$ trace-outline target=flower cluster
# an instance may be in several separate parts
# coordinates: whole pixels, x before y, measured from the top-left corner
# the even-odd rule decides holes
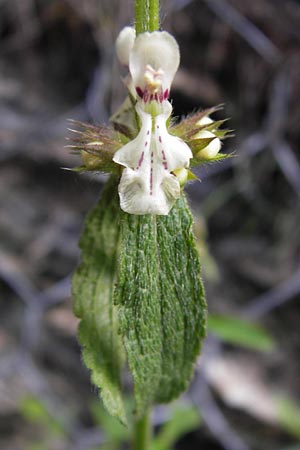
[[[142,33],[136,37],[133,27],[125,27],[116,40],[116,51],[120,63],[128,68],[128,74],[124,81],[128,89],[129,95],[117,113],[112,117],[113,129],[102,127],[83,126],[83,130],[72,147],[81,150],[83,165],[78,170],[122,171],[119,186],[120,207],[126,212],[132,214],[148,214],[167,215],[178,198],[185,183],[195,177],[189,169],[190,166],[227,157],[220,154],[221,142],[229,130],[219,130],[219,126],[225,121],[214,122],[209,116],[218,108],[203,111],[186,118],[178,124],[170,124],[172,108],[169,98],[171,85],[179,65],[180,55],[176,40],[168,32],[160,31]]]

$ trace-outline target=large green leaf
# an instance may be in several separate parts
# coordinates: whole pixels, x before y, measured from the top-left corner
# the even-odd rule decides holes
[[[194,362],[200,350],[201,342],[205,334],[206,307],[200,273],[200,265],[192,231],[192,217],[184,198],[180,198],[175,205],[168,216],[137,216],[124,213],[121,224],[121,246],[119,279],[116,291],[116,302],[119,307],[120,328],[124,340],[130,370],[133,376],[137,413],[140,417],[153,402],[168,402],[185,390],[192,376]]]
[[[130,369],[135,383],[136,403],[137,411],[143,411],[154,399],[156,390],[161,377],[162,353],[161,326],[161,308],[158,300],[160,296],[158,278],[158,264],[156,248],[156,221],[154,216],[149,215],[143,216],[124,214],[122,222],[122,243],[121,247],[119,280],[116,290],[116,301],[119,307],[120,327],[124,339]]]
[[[124,351],[122,341],[118,331],[118,318],[116,308],[113,303],[113,292],[117,274],[117,263],[120,226],[120,212],[116,180],[112,177],[105,187],[98,205],[91,211],[87,218],[84,231],[80,240],[81,254],[82,261],[73,278],[72,291],[74,302],[74,312],[81,320],[79,327],[79,339],[82,346],[83,361],[90,370],[93,383],[99,388],[105,406],[112,415],[118,417],[122,422],[126,422],[125,411],[121,389],[121,370],[124,363]]]

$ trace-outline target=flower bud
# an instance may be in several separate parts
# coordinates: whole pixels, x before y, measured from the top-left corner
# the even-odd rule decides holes
[[[130,27],[124,27],[119,34],[116,41],[115,47],[117,56],[121,64],[125,66],[129,66],[129,56],[134,44],[135,38],[135,32],[134,28]]]
[[[203,117],[197,122],[196,123],[197,126],[207,126],[212,124],[213,122],[213,121],[209,116],[205,116]]]
[[[202,159],[207,159],[207,160],[215,158],[216,156],[219,152],[221,148],[221,142],[219,138],[212,132],[207,130],[202,130],[197,133],[194,137],[194,139],[202,139],[215,138],[208,145],[198,152],[196,156]]]

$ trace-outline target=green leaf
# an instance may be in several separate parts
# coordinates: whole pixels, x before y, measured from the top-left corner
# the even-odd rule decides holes
[[[120,257],[120,269],[119,280],[116,290],[116,301],[119,306],[120,327],[124,340],[130,370],[133,376],[137,415],[141,417],[153,402],[168,402],[185,390],[192,376],[194,362],[200,350],[201,342],[205,334],[206,307],[200,273],[200,264],[191,229],[192,225],[192,217],[184,198],[180,198],[167,216],[137,216],[124,213],[121,227],[122,243]]]
[[[296,438],[300,438],[300,407],[292,400],[288,398],[281,398],[278,402],[278,420],[281,426],[290,434],[296,437]]]
[[[63,436],[64,432],[64,424],[61,422],[59,417],[53,417],[48,410],[46,406],[39,398],[32,395],[26,395],[21,401],[20,407],[20,411],[23,416],[28,422],[40,425],[46,428],[49,433],[55,435],[59,436]]]
[[[122,243],[120,257],[119,281],[116,288],[115,299],[119,306],[120,327],[124,340],[129,363],[129,367],[135,381],[136,405],[138,412],[142,412],[154,400],[155,392],[161,376],[161,355],[162,351],[160,306],[158,301],[159,295],[159,289],[157,277],[158,269],[158,263],[156,255],[156,218],[150,215],[142,216],[132,215],[124,213],[122,221]]]
[[[262,327],[235,317],[229,316],[209,315],[208,320],[208,330],[215,334],[221,339],[226,342],[253,349],[263,351],[269,351],[273,349],[275,345],[272,338]]]
[[[32,443],[27,446],[25,450],[49,450],[49,447],[43,442],[38,442],[36,443]]]
[[[87,218],[84,231],[80,240],[81,254],[82,261],[73,278],[72,291],[74,302],[74,312],[81,320],[79,327],[79,340],[82,346],[83,359],[86,365],[91,371],[92,382],[100,389],[100,393],[105,406],[112,415],[118,417],[122,422],[126,423],[125,411],[121,389],[121,370],[125,359],[123,345],[118,330],[118,320],[116,308],[113,303],[113,292],[116,279],[117,259],[119,243],[119,219],[120,211],[117,193],[117,178],[111,177],[110,181],[106,184],[99,203],[90,213]]]
[[[195,408],[186,406],[176,406],[176,408],[172,411],[172,415],[169,421],[164,424],[158,433],[158,435],[154,438],[151,446],[151,450],[167,450],[173,447],[177,440],[186,434],[198,428],[200,424],[201,420],[199,413]]]
[[[22,414],[27,421],[34,423],[47,423],[49,418],[49,414],[46,408],[42,402],[37,398],[33,396],[29,395],[22,399],[20,407]]]

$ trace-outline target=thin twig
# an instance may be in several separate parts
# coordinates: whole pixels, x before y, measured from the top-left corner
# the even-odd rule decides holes
[[[277,287],[258,297],[251,301],[242,311],[242,315],[246,318],[255,320],[260,318],[300,294],[300,272],[298,271],[294,274],[287,280],[278,285]]]
[[[192,388],[192,399],[195,406],[199,408],[203,420],[215,439],[219,441],[219,442],[225,450],[249,450],[248,446],[241,439],[231,428],[215,401],[211,393],[208,385],[202,373],[197,370],[195,379]]]
[[[300,196],[300,166],[298,160],[295,155],[293,151],[287,142],[283,140],[280,140],[272,147],[273,153],[276,160],[281,170],[285,176],[287,180],[296,193],[296,194]]]
[[[220,19],[226,23],[240,35],[253,48],[266,60],[272,64],[277,65],[283,57],[277,47],[273,44],[267,36],[251,22],[239,12],[225,0],[203,0],[207,5]]]

